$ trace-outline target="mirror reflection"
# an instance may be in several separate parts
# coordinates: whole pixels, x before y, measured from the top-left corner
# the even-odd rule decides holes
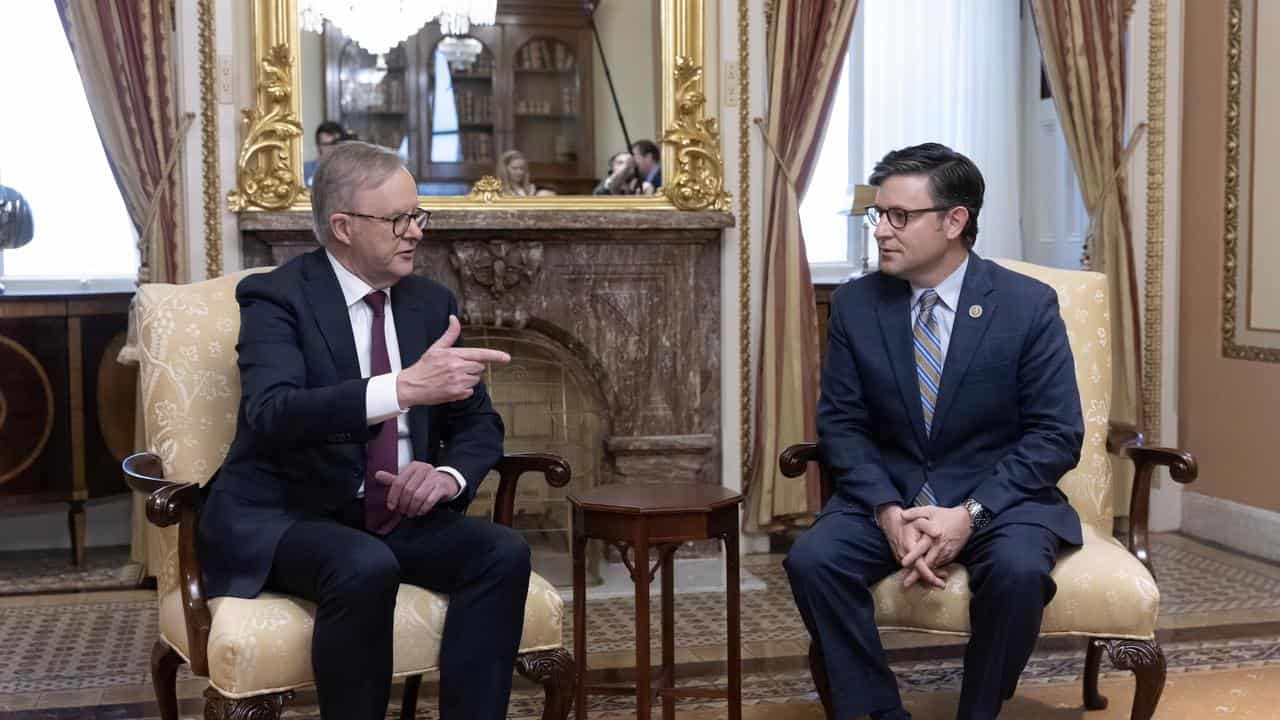
[[[330,19],[304,23],[300,39],[305,173],[307,185],[325,148],[348,139],[360,139],[397,150],[417,179],[421,195],[457,195],[469,193],[474,182],[486,175],[500,179],[504,195],[651,195],[662,185],[658,138],[661,110],[661,12],[658,0],[604,0],[590,4],[577,0],[499,0],[494,24],[472,24],[462,32],[432,20],[393,45],[385,37],[365,37],[360,27],[344,27]]]

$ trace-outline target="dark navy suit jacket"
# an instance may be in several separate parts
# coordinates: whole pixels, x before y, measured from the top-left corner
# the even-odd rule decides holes
[[[870,514],[883,503],[898,502],[907,508],[927,479],[942,506],[956,506],[971,496],[996,515],[991,525],[1029,523],[1046,527],[1067,543],[1081,544],[1080,521],[1056,483],[1079,461],[1083,435],[1083,420],[1072,355],[1053,288],[971,253],[958,304],[931,431],[926,435],[916,372],[910,314],[910,284],[878,272],[842,285],[833,296],[818,418],[820,455],[832,473],[834,492],[822,512],[847,511]]]
[[[366,379],[361,377],[349,314],[336,276],[322,248],[299,257],[270,272],[248,276],[236,287],[242,322],[237,350],[242,392],[235,438],[223,464],[208,485],[200,517],[199,550],[207,595],[253,597],[264,587],[280,537],[300,518],[331,515],[354,498],[365,477],[366,443],[370,436],[366,413]],[[432,512],[464,512],[484,476],[502,456],[503,424],[481,383],[469,399],[437,406],[411,408],[408,420],[415,460],[457,468],[468,482],[460,497],[437,506]],[[428,279],[410,275],[391,288],[390,298],[403,368],[411,365],[447,328],[449,315],[458,313],[456,300],[448,289]]]

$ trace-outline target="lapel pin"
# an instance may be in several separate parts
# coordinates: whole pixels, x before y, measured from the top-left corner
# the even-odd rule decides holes
[[[970,306],[968,313],[971,318],[976,319],[980,318],[983,313],[983,308],[979,305],[975,304]]]

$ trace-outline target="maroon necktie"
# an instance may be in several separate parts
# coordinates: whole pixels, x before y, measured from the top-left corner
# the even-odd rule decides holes
[[[383,470],[394,475],[398,473],[398,417],[392,417],[373,428],[373,434],[366,447],[365,512],[365,525],[368,530],[385,535],[395,528],[401,517],[399,513],[386,509],[387,486],[375,478],[376,471]],[[386,292],[375,290],[363,298],[373,311],[370,360],[371,377],[389,373],[391,369],[385,335],[385,314]]]

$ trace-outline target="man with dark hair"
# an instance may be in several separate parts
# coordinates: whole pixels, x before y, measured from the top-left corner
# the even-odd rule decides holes
[[[304,163],[304,178],[306,186],[312,186],[315,171],[319,163],[333,146],[346,140],[355,139],[354,135],[348,134],[341,124],[333,121],[325,121],[316,127],[314,135],[317,157],[313,160],[309,160]]]
[[[418,206],[416,182],[393,151],[353,140],[336,147],[319,164],[312,196],[315,231],[321,247],[266,273],[248,276],[236,288],[242,322],[237,347],[242,393],[234,441],[208,489],[199,524],[199,547],[208,595],[252,598],[264,591],[280,592],[316,603],[310,654],[323,720],[381,720],[386,714],[393,663],[393,629],[398,588],[403,581],[449,596],[440,651],[440,717],[445,720],[505,719],[530,577],[530,550],[516,531],[465,513],[481,481],[502,455],[504,429],[481,381],[489,363],[509,361],[506,352],[460,346],[457,301],[447,288],[413,273],[415,253],[430,215]]]
[[[1043,610],[1057,590],[1050,574],[1061,549],[1082,543],[1080,521],[1056,483],[1078,462],[1083,438],[1083,423],[1072,355],[1053,289],[981,258],[972,251],[985,189],[981,173],[967,157],[933,143],[891,151],[876,165],[869,182],[877,188],[875,204],[866,209],[879,247],[879,271],[845,284],[833,296],[817,423],[821,458],[831,471],[835,491],[810,530],[800,537],[784,562],[797,604],[830,677],[836,718],[908,719],[877,633],[871,587],[900,568],[905,568],[904,583],[944,587],[948,563],[959,562],[969,573],[971,637],[966,652],[958,718],[993,719],[1013,692],[1038,635]]]
[[[659,147],[652,141],[645,138],[634,142],[631,149],[641,180],[654,190],[661,188],[662,180]],[[645,192],[653,192],[647,188]]]

